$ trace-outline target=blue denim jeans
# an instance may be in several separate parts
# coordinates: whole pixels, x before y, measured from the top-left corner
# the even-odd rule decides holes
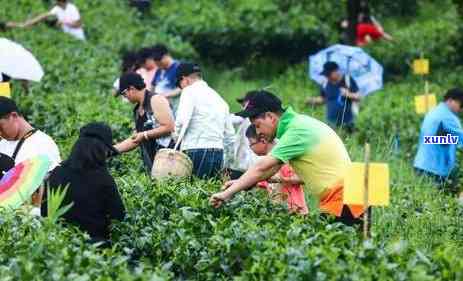
[[[224,157],[224,153],[222,149],[192,149],[184,151],[190,158],[193,164],[193,175],[199,178],[204,179],[219,178],[223,165]]]

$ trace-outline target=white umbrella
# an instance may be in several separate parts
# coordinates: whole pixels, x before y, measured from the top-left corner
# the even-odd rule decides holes
[[[28,80],[33,81],[39,82],[44,74],[43,70],[40,64],[32,54],[22,46],[14,42],[4,38],[0,38],[0,72],[5,74],[9,76],[14,79]]]

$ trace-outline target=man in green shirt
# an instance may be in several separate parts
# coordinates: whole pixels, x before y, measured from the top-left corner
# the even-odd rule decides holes
[[[277,138],[278,142],[269,154],[265,156],[253,166],[239,179],[225,183],[222,191],[211,196],[210,203],[217,208],[230,199],[236,193],[254,186],[260,181],[267,179],[276,173],[284,163],[290,164],[304,183],[306,191],[320,200],[320,207],[321,211],[338,217],[340,221],[349,225],[360,223],[360,217],[363,212],[362,206],[345,206],[342,201],[343,183],[347,168],[350,163],[350,158],[342,141],[329,126],[318,120],[295,112],[291,107],[283,109],[281,102],[276,96],[266,91],[260,91],[248,99],[244,110],[236,115],[248,118],[255,125],[258,132],[270,140]]]

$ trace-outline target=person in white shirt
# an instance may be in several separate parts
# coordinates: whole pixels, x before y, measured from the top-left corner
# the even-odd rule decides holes
[[[233,114],[230,116],[233,125],[237,128],[236,135],[236,139],[234,143],[233,152],[233,156],[227,164],[228,172],[231,180],[237,179],[249,169],[252,165],[256,163],[259,157],[252,151],[251,146],[247,137],[246,136],[246,132],[249,127],[251,123],[248,118],[243,118],[239,116]],[[250,97],[251,97],[257,93],[257,91],[249,91],[244,98],[237,99],[237,102],[244,106]]]
[[[13,161],[15,165],[25,160],[41,155],[47,155],[51,163],[49,171],[54,169],[61,161],[60,153],[56,144],[50,136],[39,130],[34,129],[24,118],[21,114],[15,102],[7,97],[0,97],[0,153],[3,158],[8,157]],[[33,198],[33,203],[40,205],[43,188]]]
[[[193,163],[193,173],[196,177],[206,179],[219,177],[224,164],[224,149],[232,149],[235,136],[234,129],[229,116],[229,109],[228,105],[217,92],[210,87],[201,77],[201,71],[198,65],[190,63],[181,63],[178,68],[177,73],[177,84],[182,90],[177,115],[175,133],[181,141],[181,149],[189,156]]]
[[[55,17],[58,23],[61,27],[64,32],[70,34],[75,38],[81,40],[85,40],[85,36],[81,19],[80,14],[76,6],[67,0],[57,0],[55,6],[49,11],[45,13],[39,15],[34,18],[22,23],[9,22],[5,25],[8,27],[15,27],[24,28],[29,27],[46,20],[50,17]]]

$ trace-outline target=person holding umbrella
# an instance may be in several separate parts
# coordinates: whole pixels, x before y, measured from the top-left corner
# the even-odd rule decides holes
[[[361,96],[363,98],[372,93],[379,90],[383,87],[383,67],[372,57],[361,48],[339,44],[335,44],[314,54],[309,57],[309,77],[317,83],[322,89],[322,93],[320,97],[312,98],[308,99],[308,104],[316,104],[327,103],[327,119],[331,126],[335,127],[340,126],[351,131],[358,111],[358,101]]]
[[[10,22],[6,23],[6,26],[12,28],[16,27],[20,28],[24,28],[32,26],[44,21],[51,17],[56,17],[58,23],[64,32],[69,34],[75,38],[79,40],[85,41],[85,36],[81,19],[79,11],[75,5],[71,3],[67,0],[56,0],[56,5],[49,11],[45,13],[39,15],[23,23]]]
[[[60,155],[58,147],[51,137],[39,130],[34,128],[24,117],[13,100],[9,98],[0,96],[0,153],[8,156],[17,164],[25,160],[38,155],[47,155],[52,163],[50,170],[57,166],[61,161]]]
[[[41,131],[34,128],[24,117],[13,100],[6,97],[0,96],[0,154],[2,173],[7,171],[14,166],[28,159],[41,155],[46,155],[51,162],[49,172],[61,162],[60,153],[58,147],[51,137]],[[41,187],[38,192],[32,197],[32,203],[36,206],[40,206],[43,190]]]
[[[320,88],[320,95],[314,99],[309,99],[308,103],[315,104],[326,104],[326,118],[329,125],[333,127],[341,127],[346,128],[349,133],[353,133],[354,127],[355,115],[354,115],[352,106],[353,102],[357,102],[361,99],[356,81],[351,77],[348,78],[340,73],[339,66],[336,62],[329,61],[324,64],[322,73],[321,74],[326,77],[327,81]],[[345,81],[350,78],[349,82]]]
[[[309,194],[320,200],[320,209],[322,213],[334,215],[338,221],[348,225],[354,225],[361,224],[361,218],[364,212],[362,206],[343,205],[344,178],[351,160],[341,139],[331,128],[322,122],[308,116],[296,113],[291,107],[284,109],[280,99],[268,91],[260,91],[260,93],[248,99],[245,109],[236,114],[250,119],[251,123],[255,126],[258,134],[263,134],[268,141],[272,141],[277,138],[278,142],[268,155],[264,156],[243,175],[238,180],[226,182],[220,192],[213,194],[210,198],[210,204],[216,208],[222,206],[224,202],[228,201],[237,193],[255,186],[259,182],[269,178],[281,169],[283,164],[289,164],[300,178]]]

